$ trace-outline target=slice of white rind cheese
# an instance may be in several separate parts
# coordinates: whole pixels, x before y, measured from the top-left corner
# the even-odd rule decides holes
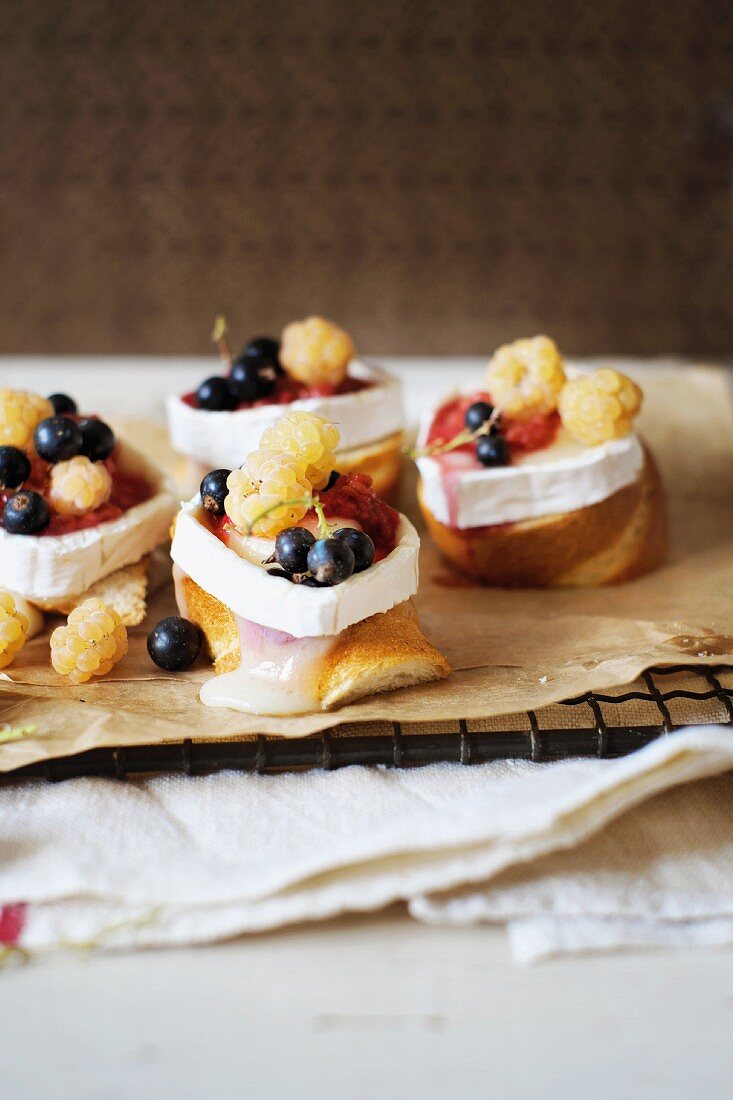
[[[350,625],[377,613],[385,612],[415,595],[418,585],[419,536],[409,520],[401,514],[395,549],[380,561],[337,586],[320,588],[307,587],[269,574],[263,566],[241,557],[210,531],[202,517],[200,501],[197,497],[183,505],[177,518],[171,550],[173,562],[199,586],[224,604],[236,615],[261,625],[300,637],[336,635]]]
[[[175,491],[157,468],[135,449],[121,441],[118,452],[119,467],[125,472],[143,477],[158,490],[150,499],[127,510],[119,518],[94,527],[58,536],[46,535],[39,536],[10,534],[0,527],[0,582],[2,586],[30,600],[50,600],[82,594],[95,582],[123,567],[136,562],[168,539],[171,521],[178,507]]]
[[[378,366],[355,359],[349,366],[349,377],[375,383],[365,389],[346,394],[299,399],[287,404],[264,405],[233,411],[207,411],[190,406],[177,395],[171,395],[167,400],[167,412],[171,444],[178,451],[214,468],[232,469],[240,466],[249,453],[257,449],[264,430],[286,413],[293,410],[307,410],[336,424],[340,433],[339,451],[367,445],[401,430],[403,423],[401,388],[400,382]]]
[[[549,447],[527,454],[505,467],[485,468],[466,461],[466,455],[447,455],[441,460],[427,456],[417,459],[425,504],[439,522],[461,529],[519,521],[549,515],[566,513],[600,502],[638,479],[644,463],[643,448],[636,434],[591,447],[576,444],[561,427],[555,441]],[[436,410],[421,420],[418,446],[424,445]]]

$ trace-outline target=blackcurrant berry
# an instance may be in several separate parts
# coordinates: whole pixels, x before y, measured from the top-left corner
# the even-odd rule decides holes
[[[0,449],[0,487],[4,490],[19,488],[29,476],[31,471],[31,464],[25,453],[18,448],[8,445],[2,445]]]
[[[486,467],[495,467],[507,465],[509,461],[509,451],[507,443],[504,437],[499,435],[486,435],[477,440],[475,453],[479,462]]]
[[[354,554],[350,547],[342,541],[334,538],[325,538],[315,542],[308,553],[307,562],[308,568],[316,580],[321,584],[332,586],[339,584],[346,580],[353,574],[355,566]]]
[[[114,433],[107,423],[97,418],[84,418],[79,421],[78,425],[83,439],[81,453],[93,461],[103,461],[113,452],[116,442]]]
[[[67,460],[77,455],[81,452],[83,441],[82,433],[78,424],[70,418],[61,416],[53,416],[40,421],[34,432],[34,444],[39,455],[48,462],[53,463]]]
[[[255,401],[259,395],[259,364],[253,360],[240,359],[233,363],[228,379],[230,388],[239,403],[247,403]]]
[[[305,573],[308,569],[308,555],[315,542],[313,534],[306,528],[295,526],[281,531],[275,539],[275,559],[278,565],[289,574]]]
[[[50,519],[50,512],[48,504],[42,495],[32,490],[21,490],[10,497],[5,505],[2,516],[2,524],[6,531],[12,534],[27,535],[34,534],[46,527]]]
[[[348,545],[354,554],[355,563],[354,572],[358,573],[370,567],[374,560],[375,546],[369,535],[362,531],[349,527],[339,529],[334,532],[333,537]]]
[[[243,360],[255,361],[259,364],[265,363],[274,365],[278,371],[282,370],[279,362],[280,344],[276,339],[265,337],[259,337],[252,340],[247,344],[239,358]]]
[[[225,411],[234,409],[238,403],[236,397],[230,388],[228,379],[220,376],[212,376],[204,381],[197,390],[196,397],[198,407],[210,411]]]
[[[275,388],[277,382],[278,374],[282,373],[278,363],[274,362],[268,362],[263,360],[260,364],[258,370],[258,398],[264,398],[269,396]]]
[[[76,415],[78,411],[76,402],[69,396],[63,393],[55,393],[48,396],[48,399],[52,405],[56,415]]]
[[[191,666],[198,657],[202,646],[202,637],[200,629],[192,622],[180,616],[171,616],[160,621],[149,634],[147,640],[147,649],[152,660],[158,667],[172,672],[185,670]]]
[[[481,428],[490,418],[493,413],[494,409],[488,402],[482,401],[476,401],[466,410],[464,423],[466,428],[471,431],[475,431]]]
[[[200,491],[201,499],[204,509],[216,516],[221,516],[225,513],[224,503],[228,492],[227,479],[231,471],[227,469],[216,469],[205,475],[200,485]]]

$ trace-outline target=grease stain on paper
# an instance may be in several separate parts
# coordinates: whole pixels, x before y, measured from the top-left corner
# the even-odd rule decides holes
[[[714,634],[704,634],[695,636],[687,635],[677,635],[666,640],[668,644],[680,652],[690,656],[705,657],[729,655],[733,652],[733,636]]]

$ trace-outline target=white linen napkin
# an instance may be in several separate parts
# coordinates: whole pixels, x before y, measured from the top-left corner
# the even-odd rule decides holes
[[[451,923],[507,921],[517,957],[528,959],[554,952],[661,942],[733,943],[733,826],[730,812],[733,777],[721,775],[733,766],[733,730],[723,727],[695,727],[664,737],[636,754],[617,760],[580,760],[540,765],[517,761],[474,766],[439,765],[403,770],[352,767],[337,771],[263,776],[226,773],[205,777],[161,777],[135,781],[78,779],[55,785],[24,783],[0,788],[0,940],[33,951],[71,944],[118,948],[203,942],[346,912],[372,910],[403,899],[418,919]]]

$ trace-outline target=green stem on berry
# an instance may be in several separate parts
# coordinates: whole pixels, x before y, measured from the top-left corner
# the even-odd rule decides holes
[[[319,538],[326,539],[330,537],[331,529],[326,517],[325,512],[319,499],[317,497],[313,499],[313,507],[318,518],[318,530]]]
[[[214,326],[211,337],[212,340],[217,346],[222,363],[226,366],[228,370],[231,370],[233,358],[231,347],[228,337],[228,326],[224,315],[218,315],[215,320]]]
[[[490,433],[499,419],[500,411],[495,408],[489,419],[476,430],[464,429],[449,441],[437,440],[421,448],[415,448],[407,452],[410,458],[424,457],[447,453]]]
[[[312,496],[292,500],[282,501],[270,506],[257,515],[247,526],[246,534],[251,535],[255,526],[263,519],[278,509],[285,507],[293,507],[299,505],[303,505],[314,510],[318,519],[318,532],[319,538],[326,538],[330,537],[331,526],[328,522],[322,505],[318,496]]]

